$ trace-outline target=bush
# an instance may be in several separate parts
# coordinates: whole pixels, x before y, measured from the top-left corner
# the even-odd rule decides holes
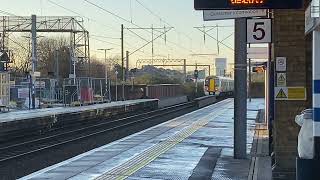
[[[198,97],[206,96],[205,95],[203,82],[198,82],[198,93],[196,94],[195,90],[195,86],[196,86],[195,82],[188,82],[183,85],[184,89],[184,94],[187,95],[189,100],[192,100]]]

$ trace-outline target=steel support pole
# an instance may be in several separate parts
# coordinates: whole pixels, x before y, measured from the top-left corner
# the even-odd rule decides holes
[[[194,78],[196,78],[195,81],[195,94],[196,92],[195,96],[197,99],[198,95],[198,75]],[[198,70],[197,63],[196,65],[196,70]]]
[[[313,30],[313,119],[314,123],[313,127],[314,141],[314,158],[318,160],[320,159],[320,50],[319,52],[320,46],[320,31],[315,30],[314,32]]]
[[[184,84],[186,82],[187,76],[187,72],[186,63],[186,59],[183,60],[184,65],[183,65],[184,79]]]
[[[243,159],[247,158],[247,151],[246,153],[247,145],[247,113],[246,115],[247,109],[247,54],[246,31],[246,18],[240,18],[235,20],[235,84],[234,115],[234,159]]]
[[[55,63],[55,75],[57,82],[58,86],[59,84],[59,51],[57,48],[54,53]]]
[[[152,64],[150,65],[153,65],[154,61],[153,63],[154,55],[154,31],[153,24],[151,28],[152,30]]]
[[[108,91],[109,93],[108,92],[110,103],[112,101],[111,92],[111,78],[108,82]]]
[[[122,87],[122,99],[124,102],[125,98],[124,89],[125,78],[125,74],[124,59],[124,27],[122,23],[121,26],[121,60],[122,64],[121,69],[121,79],[122,83],[121,81]]]
[[[198,95],[198,77],[196,77],[195,82],[195,94],[196,92],[195,96],[197,99]]]
[[[267,95],[268,93],[267,101],[268,103],[266,104],[268,111],[266,111],[268,115],[266,120],[268,125],[269,131],[269,155],[273,154],[272,153],[273,132],[273,123],[275,115],[274,116],[275,100],[274,88],[275,86],[275,64],[273,59],[272,61],[272,43],[269,43],[269,51],[268,70],[269,68],[268,77],[268,90]]]
[[[35,78],[34,74],[36,70],[37,62],[37,41],[36,24],[36,15],[32,15],[31,17],[32,21],[31,29],[32,41],[32,72],[31,79],[32,77],[31,83],[32,81],[31,87],[31,91],[32,105],[32,109],[35,109],[35,99],[36,93],[35,84],[36,76]]]
[[[248,90],[249,102],[253,101],[252,100],[251,92],[252,78],[251,62],[252,61],[250,57],[249,60],[249,85]],[[249,45],[249,49],[251,47],[250,43]]]
[[[104,53],[105,57],[104,56],[105,60],[105,98],[108,99],[109,97],[108,93],[110,93],[108,90],[108,75],[107,60],[107,54],[106,56],[107,52],[107,49],[104,49]]]
[[[115,101],[118,101],[118,85],[117,81],[119,80],[117,80],[118,78],[116,74],[116,79],[115,84],[116,82],[115,86],[116,84],[115,89]]]
[[[126,79],[125,77],[126,82],[129,76],[129,51],[126,51],[126,68],[125,72],[126,76],[125,75]]]
[[[88,45],[87,49],[88,47],[87,51],[89,52],[87,52],[88,56],[88,73],[90,78],[91,76],[91,65],[90,50],[90,39],[89,32],[85,33],[87,34],[87,41]]]

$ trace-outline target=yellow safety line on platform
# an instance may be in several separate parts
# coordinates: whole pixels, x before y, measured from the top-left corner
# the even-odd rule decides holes
[[[191,125],[185,128],[178,133],[159,143],[146,150],[138,155],[118,166],[103,174],[94,180],[111,180],[109,179],[123,180],[127,178],[154,160],[185,139],[204,126],[209,123],[210,119],[214,119],[216,118],[228,110],[228,108],[222,108],[220,112],[213,116],[210,114],[197,121]],[[228,101],[225,106],[229,105],[231,101]]]

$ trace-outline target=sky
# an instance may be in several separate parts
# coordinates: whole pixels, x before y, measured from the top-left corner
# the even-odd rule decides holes
[[[16,15],[23,16],[29,16],[33,14],[40,16],[82,16],[84,20],[84,26],[90,33],[90,45],[91,55],[101,59],[104,57],[104,52],[96,50],[100,48],[114,48],[108,52],[108,56],[113,56],[120,55],[120,28],[123,23],[125,28],[136,28],[137,26],[145,28],[153,28],[174,27],[167,34],[167,42],[161,38],[154,41],[154,58],[164,58],[187,59],[188,64],[213,64],[216,57],[224,57],[228,58],[228,63],[233,63],[234,51],[220,44],[220,50],[218,55],[217,42],[208,36],[204,42],[204,34],[194,27],[211,26],[219,25],[224,27],[219,27],[219,41],[229,37],[222,42],[232,48],[234,43],[233,30],[233,20],[203,22],[202,11],[195,11],[193,8],[193,0],[1,0],[1,5],[0,10]],[[152,35],[151,30],[130,30],[125,29],[124,33],[125,51],[133,52],[134,51],[152,39]],[[134,67],[137,59],[142,59],[151,58],[151,44],[129,57],[130,59],[130,66]],[[214,29],[208,33],[214,38],[217,34],[217,30]],[[196,56],[191,54],[213,54],[209,56]],[[161,33],[154,31],[154,38]],[[0,12],[0,16],[5,14]],[[111,14],[105,11],[111,12]]]

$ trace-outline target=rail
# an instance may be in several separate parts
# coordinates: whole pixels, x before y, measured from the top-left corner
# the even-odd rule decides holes
[[[189,108],[194,107],[194,102],[189,102],[169,107],[148,112],[119,119],[77,128],[78,129],[71,130],[56,134],[40,138],[38,138],[20,143],[14,144],[4,147],[0,147],[0,163],[3,163],[7,161],[16,159],[28,155],[39,152],[66,144],[78,141],[87,138],[95,136],[112,131],[146,121],[172,113],[180,111]]]

